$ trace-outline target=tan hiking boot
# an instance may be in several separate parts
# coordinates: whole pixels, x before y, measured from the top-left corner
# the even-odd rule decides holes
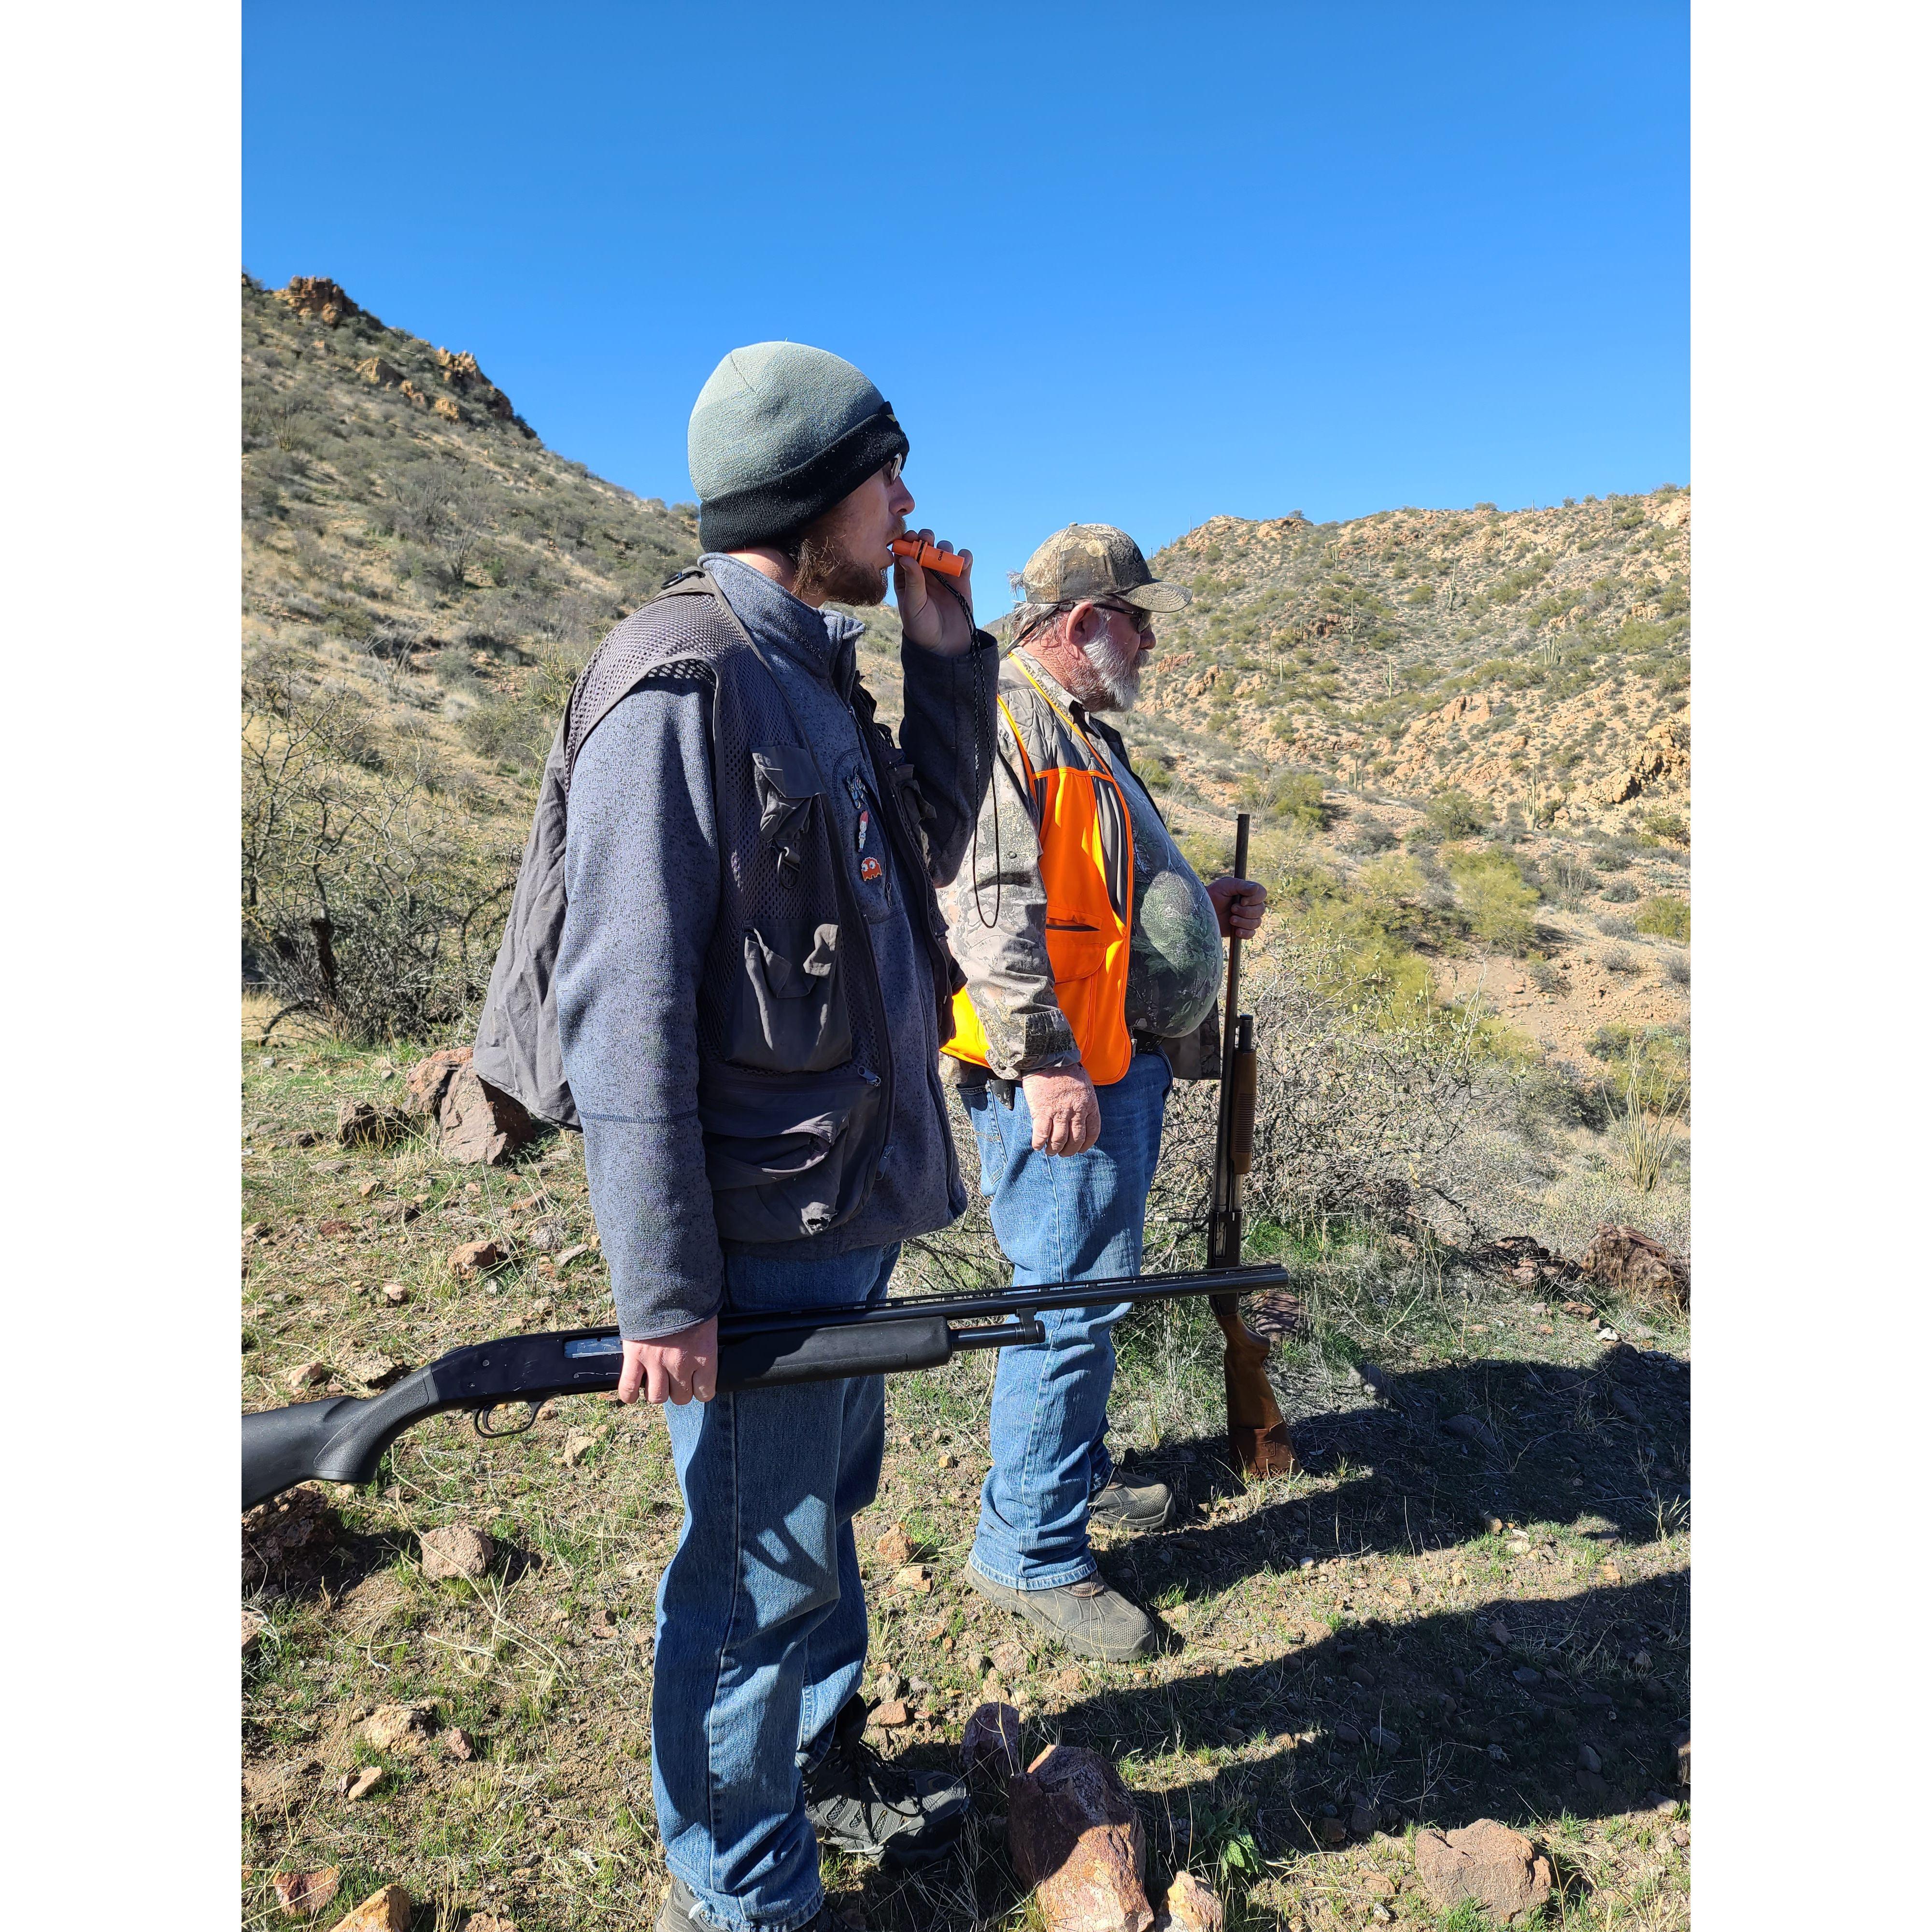
[[[988,1579],[969,1562],[964,1570],[965,1580],[983,1597],[1018,1614],[1076,1655],[1120,1664],[1153,1656],[1158,1646],[1158,1630],[1145,1612],[1095,1576],[1075,1584],[1044,1589],[1018,1590]]]

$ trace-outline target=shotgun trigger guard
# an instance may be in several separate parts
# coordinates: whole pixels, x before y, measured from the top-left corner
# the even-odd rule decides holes
[[[515,1402],[480,1406],[472,1412],[472,1424],[477,1434],[487,1439],[508,1437],[526,1432],[532,1427],[537,1414],[538,1403],[525,1400],[520,1403],[525,1411],[524,1418],[511,1428],[494,1428],[485,1426],[485,1418],[495,1413],[498,1408],[520,1406]]]

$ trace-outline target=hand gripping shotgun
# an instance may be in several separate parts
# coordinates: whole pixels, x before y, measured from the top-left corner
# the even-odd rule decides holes
[[[1252,1166],[1258,1067],[1251,1015],[1239,1013],[1241,940],[1230,936],[1223,1021],[1222,1062],[1208,1243],[1208,1270],[1238,1270],[1242,1241],[1241,1183]],[[1224,1370],[1231,1456],[1244,1474],[1290,1473],[1299,1467],[1293,1444],[1265,1370],[1270,1343],[1246,1326],[1240,1315],[1237,1294],[1214,1294],[1209,1304],[1225,1336]],[[1234,871],[1238,878],[1246,875],[1250,818],[1238,814]]]
[[[806,1311],[720,1316],[718,1390],[724,1393],[938,1367],[962,1351],[1045,1343],[1042,1311],[1209,1294],[1234,1308],[1241,1293],[1285,1285],[1288,1276],[1276,1264],[1036,1286],[980,1295],[913,1298]],[[470,1410],[479,1435],[518,1434],[533,1424],[538,1405],[552,1396],[610,1391],[618,1385],[623,1345],[614,1328],[511,1336],[455,1349],[371,1398],[338,1397],[244,1414],[242,1419],[242,1506],[246,1510],[307,1479],[361,1484],[374,1480],[382,1456],[398,1435],[424,1418],[451,1409]],[[508,1428],[488,1426],[496,1408],[522,1404],[527,1413]]]

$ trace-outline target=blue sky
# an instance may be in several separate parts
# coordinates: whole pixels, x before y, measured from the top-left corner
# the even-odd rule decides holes
[[[295,273],[331,274],[387,322],[476,356],[550,446],[644,495],[688,498],[685,426],[698,388],[730,346],[782,337],[835,349],[873,376],[907,426],[918,520],[976,553],[982,612],[1005,608],[1005,578],[1050,531],[1076,519],[1121,524],[1150,551],[1214,513],[1343,518],[1399,506],[1523,505],[1688,481],[1688,18],[1683,4],[1283,6],[332,6],[244,4],[244,265],[274,285]]]

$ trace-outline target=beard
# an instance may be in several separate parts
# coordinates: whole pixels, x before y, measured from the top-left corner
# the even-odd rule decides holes
[[[808,602],[829,602],[866,606],[881,605],[885,599],[887,572],[885,566],[868,564],[854,554],[844,520],[836,509],[808,526],[799,538],[794,557],[794,594]]]
[[[1139,691],[1139,656],[1138,649],[1131,658],[1120,650],[1108,635],[1103,633],[1082,646],[1096,688],[1096,696],[1082,698],[1092,710],[1128,712],[1136,706]]]

